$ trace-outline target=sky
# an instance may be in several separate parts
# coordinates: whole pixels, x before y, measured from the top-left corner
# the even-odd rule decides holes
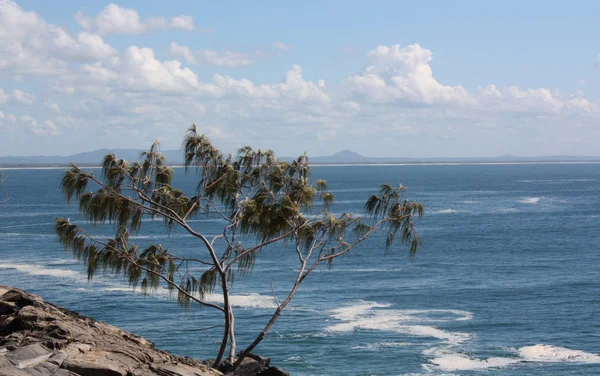
[[[600,1],[378,1],[217,1],[130,1],[108,2],[0,0],[0,155],[66,155],[99,149],[146,148],[158,138],[164,150],[178,149],[187,128],[193,123],[227,154],[244,145],[273,150],[280,156],[308,155],[321,156],[348,149],[370,157],[454,157],[572,155],[600,156]]]

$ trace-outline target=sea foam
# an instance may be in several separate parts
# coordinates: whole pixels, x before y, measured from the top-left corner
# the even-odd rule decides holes
[[[540,199],[540,197],[527,197],[529,198],[524,198],[518,202],[521,202],[519,203],[531,204],[535,204],[539,203]]]
[[[540,344],[530,346],[522,347],[515,351],[519,357],[492,357],[484,359],[475,358],[443,348],[437,348],[426,350],[422,354],[426,356],[434,356],[430,360],[430,364],[424,366],[427,370],[459,371],[480,370],[494,368],[501,368],[513,365],[536,362],[547,363],[567,363],[600,364],[600,355],[556,346]]]
[[[459,213],[459,211],[454,209],[448,208],[449,209],[444,209],[433,212],[436,214],[452,214]]]
[[[462,343],[470,338],[470,334],[444,330],[431,325],[423,325],[429,323],[438,323],[442,322],[470,320],[473,316],[470,312],[455,310],[405,310],[389,309],[390,304],[382,304],[374,302],[359,301],[358,303],[329,311],[331,315],[341,322],[325,327],[326,332],[350,332],[356,330],[374,330],[399,333],[411,336],[435,338],[453,344]]]
[[[11,263],[0,263],[0,269],[13,269],[26,274],[37,276],[65,277],[70,278],[83,279],[87,279],[84,275],[76,271],[65,269],[51,268],[41,265],[33,264]]]
[[[518,354],[524,359],[528,361],[539,362],[554,362],[591,363],[595,364],[600,362],[600,355],[587,352],[549,345],[541,344],[535,344],[537,345],[522,347],[518,349]]]
[[[431,349],[423,352],[424,355],[431,355],[435,357],[429,360],[431,364],[425,366],[426,369],[431,370],[436,369],[446,371],[459,371],[480,370],[505,367],[520,362],[520,359],[516,358],[494,357],[484,359],[472,358],[460,353],[455,352],[445,349]]]

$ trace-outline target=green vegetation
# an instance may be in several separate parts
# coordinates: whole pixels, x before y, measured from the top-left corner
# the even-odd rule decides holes
[[[214,366],[231,372],[265,337],[283,310],[293,298],[302,282],[321,264],[331,267],[335,259],[351,251],[377,231],[386,234],[386,250],[391,250],[397,237],[409,247],[410,257],[414,256],[420,244],[412,220],[423,215],[423,206],[416,202],[408,202],[400,197],[404,187],[381,186],[379,193],[370,196],[364,207],[367,216],[363,218],[347,213],[337,217],[328,212],[335,199],[324,180],[311,181],[309,161],[306,153],[290,163],[277,160],[272,151],[254,150],[247,146],[239,149],[237,156],[225,156],[193,125],[188,131],[183,142],[186,172],[196,173],[198,180],[195,196],[191,197],[171,185],[172,171],[165,163],[156,143],[135,162],[130,163],[111,154],[104,158],[101,177],[74,166],[64,172],[61,187],[68,201],[76,200],[81,213],[93,224],[113,223],[116,230],[115,237],[108,240],[97,237],[62,217],[56,220],[56,232],[65,249],[87,264],[90,280],[98,270],[127,277],[132,286],[140,286],[143,292],[165,285],[177,295],[178,302],[187,306],[194,303],[217,310],[223,315],[223,332]],[[261,250],[268,245],[281,245],[281,252],[295,252],[299,268],[293,285],[255,340],[238,353],[235,332],[235,318],[230,298],[235,273],[249,273]],[[142,229],[143,217],[162,218],[167,232],[178,226],[198,240],[197,255],[184,257],[157,244],[140,250],[131,240],[130,235]],[[200,216],[219,218],[225,222],[222,233],[209,239],[202,231],[192,226],[189,220]],[[206,301],[204,296],[218,287],[222,296],[222,305]],[[94,192],[87,190],[91,181],[100,187]]]

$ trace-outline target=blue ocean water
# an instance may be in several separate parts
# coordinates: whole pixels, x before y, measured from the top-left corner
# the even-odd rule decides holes
[[[425,217],[417,223],[424,245],[412,262],[402,246],[384,257],[383,238],[374,238],[334,264],[333,270],[319,269],[310,276],[257,352],[272,357],[274,363],[298,375],[600,375],[600,164],[517,164],[505,165],[314,166],[313,178],[326,178],[337,202],[331,211],[360,213],[364,200],[384,182],[408,185],[407,197],[425,204]],[[129,289],[126,283],[107,274],[88,283],[85,269],[61,249],[53,232],[54,218],[61,215],[80,222],[76,208],[67,206],[58,189],[62,169],[17,170],[2,171],[7,178],[0,188],[1,195],[8,194],[10,201],[0,204],[0,284],[10,284],[39,294],[50,301],[150,338],[160,348],[182,355],[204,358],[214,357],[217,333],[197,330],[220,322],[214,311],[192,306],[188,311],[178,306],[162,289],[146,297]],[[297,267],[295,255],[279,247],[270,247],[261,252],[253,272],[248,276],[237,275],[233,290],[239,346],[247,344],[264,324],[276,305],[272,287],[279,298],[288,290]],[[201,245],[181,231],[166,235],[160,222],[147,221],[135,239],[141,244],[157,243],[186,254],[201,252]],[[192,224],[207,234],[218,235],[222,222],[198,219]],[[175,181],[190,193],[194,187],[194,178],[177,169]],[[111,227],[93,229],[100,234],[111,234]]]

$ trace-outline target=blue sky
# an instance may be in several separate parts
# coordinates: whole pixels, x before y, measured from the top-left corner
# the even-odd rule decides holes
[[[290,3],[277,1],[245,2],[121,1],[116,3],[67,1],[56,2],[0,0],[0,155],[67,154],[103,148],[142,148],[158,138],[165,149],[177,149],[186,127],[193,121],[227,152],[244,144],[273,149],[280,155],[294,155],[306,151],[313,155],[327,155],[346,148],[371,156],[455,157],[459,156],[528,155],[600,155],[599,45],[597,27],[600,22],[600,2],[514,1],[497,2],[469,1],[408,2],[392,1],[349,2],[338,1]]]

